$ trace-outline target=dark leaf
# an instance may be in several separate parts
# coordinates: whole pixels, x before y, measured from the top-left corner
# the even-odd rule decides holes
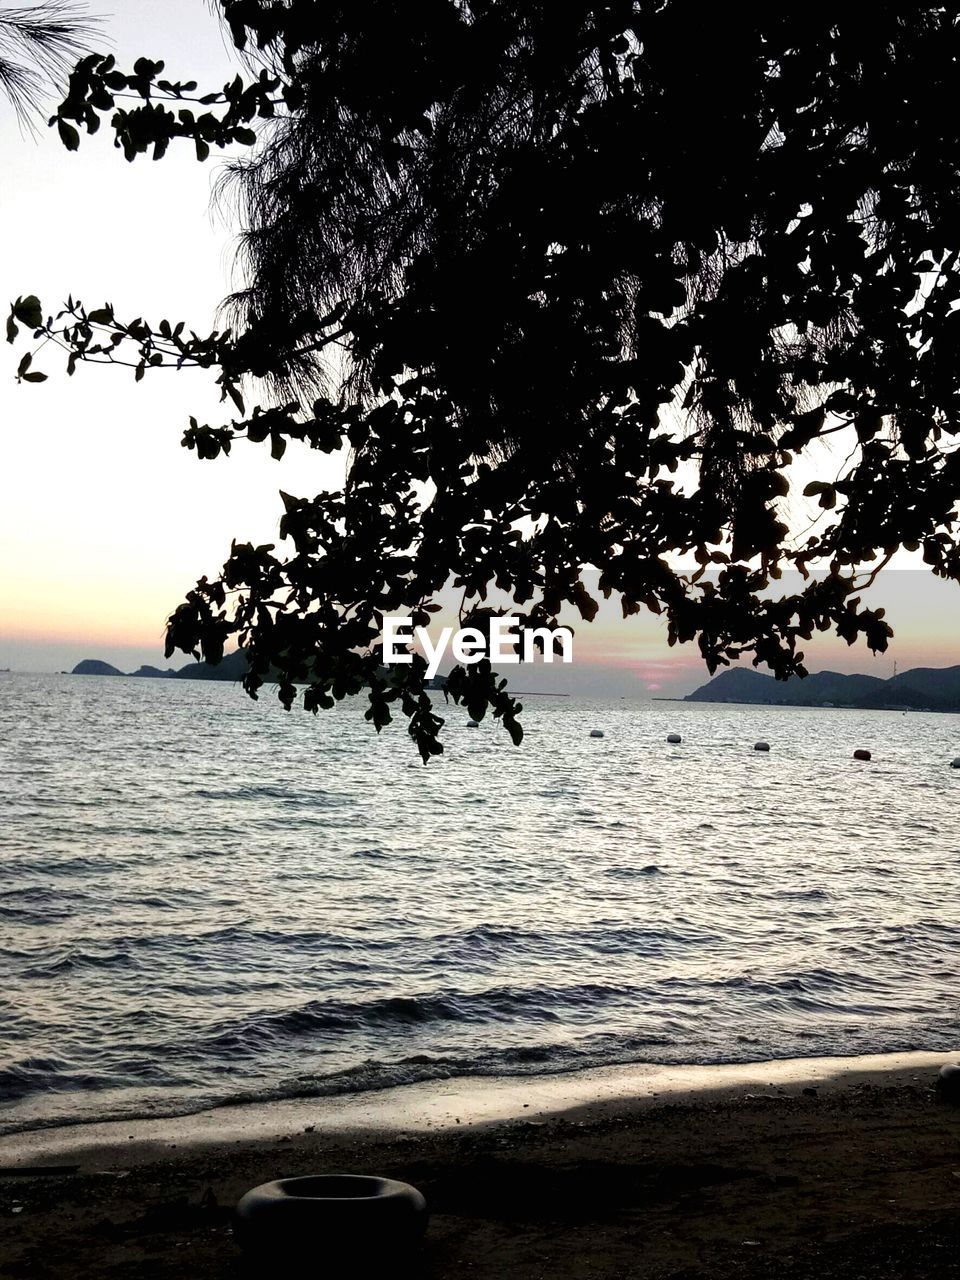
[[[58,133],[63,144],[68,151],[75,151],[79,149],[80,141],[80,136],[78,130],[62,118],[57,121]]]

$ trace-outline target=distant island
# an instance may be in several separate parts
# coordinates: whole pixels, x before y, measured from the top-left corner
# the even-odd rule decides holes
[[[724,671],[682,700],[690,702],[710,702],[770,705],[960,712],[960,665],[946,668],[914,668],[887,679],[861,674],[847,674],[825,671],[782,681],[750,668],[732,668]]]
[[[249,663],[243,651],[239,649],[225,655],[219,664],[214,665],[201,661],[194,661],[176,670],[171,669],[163,670],[146,664],[133,672],[125,673],[109,663],[96,659],[85,659],[78,663],[69,674],[81,676],[100,676],[130,678],[149,678],[230,681],[239,681],[249,672]],[[443,689],[447,677],[439,675],[426,682],[426,688]],[[274,676],[267,676],[268,682],[275,682]]]
[[[153,678],[207,680],[239,680],[249,671],[249,664],[244,653],[240,649],[224,656],[220,663],[215,665],[200,661],[195,661],[175,670],[171,669],[163,670],[146,664],[133,672],[125,673],[109,663],[95,659],[84,659],[75,666],[70,674],[85,676],[105,676],[129,678]]]

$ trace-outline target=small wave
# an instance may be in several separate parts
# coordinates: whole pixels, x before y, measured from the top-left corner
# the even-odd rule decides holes
[[[286,805],[336,806],[342,803],[340,799],[322,790],[303,790],[279,785],[259,784],[245,784],[234,787],[220,788],[195,788],[192,793],[198,799],[225,801],[274,800]]]
[[[45,979],[76,971],[91,970],[117,970],[137,967],[134,959],[127,951],[119,950],[102,953],[88,952],[81,949],[73,949],[39,959],[35,959],[21,971],[24,978],[33,979]]]
[[[72,1078],[76,1079],[72,1066],[67,1061],[51,1058],[31,1057],[0,1068],[0,1100],[10,1102],[40,1091],[64,1089],[66,1082]]]
[[[45,925],[51,921],[69,918],[74,913],[72,908],[57,906],[52,903],[43,906],[27,907],[15,906],[0,902],[0,918],[28,924]]]
[[[73,855],[65,856],[46,855],[38,857],[18,858],[18,870],[22,873],[46,875],[67,878],[88,873],[93,873],[104,876],[115,870],[123,869],[131,865],[131,860],[112,858],[108,856]]]
[[[472,993],[462,991],[415,996],[389,996],[366,1001],[314,1001],[295,1009],[266,1012],[215,1032],[206,1042],[206,1050],[248,1051],[266,1043],[307,1038],[332,1032],[401,1030],[426,1023],[496,1023],[522,1018],[527,1023],[558,1021],[561,1009],[569,1015],[578,1007],[591,1007],[636,995],[631,988],[587,983],[575,987],[555,988],[533,987],[500,987]]]
[[[26,885],[21,887],[0,891],[0,904],[36,903],[46,906],[52,902],[87,901],[91,895],[82,890],[59,886],[53,888],[41,885]]]

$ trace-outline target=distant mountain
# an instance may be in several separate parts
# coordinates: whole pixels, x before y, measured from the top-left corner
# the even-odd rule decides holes
[[[831,706],[867,709],[902,708],[960,712],[960,665],[944,669],[920,668],[906,671],[886,680],[874,676],[826,671],[781,681],[751,668],[730,668],[689,695],[683,700],[701,702],[730,702],[768,705]]]
[[[243,651],[239,649],[225,655],[219,664],[213,665],[203,662],[193,662],[175,672],[176,678],[196,680],[239,680],[249,671],[249,664]]]
[[[904,688],[947,699],[960,703],[960,665],[942,669],[932,668],[916,668],[897,675],[886,683],[892,688]]]
[[[121,676],[125,674],[110,664],[100,660],[86,659],[76,665],[71,674],[78,675]]]
[[[177,670],[163,670],[147,665],[130,674],[130,678],[161,678],[199,680],[239,681],[250,668],[243,651],[237,650],[226,655],[218,665],[195,661]],[[86,659],[77,664],[71,674],[78,675],[121,676],[125,674],[110,664],[99,660]]]
[[[136,671],[129,674],[128,678],[160,678],[213,681],[240,681],[249,669],[249,664],[243,652],[239,649],[225,655],[219,664],[213,665],[203,662],[194,661],[177,670],[169,669],[164,670],[144,664]],[[80,662],[69,675],[103,675],[124,676],[125,674],[109,664],[101,661],[88,659]],[[426,682],[426,688],[440,690],[446,686],[447,676],[438,675]],[[276,670],[272,668],[266,679],[269,684],[278,682]]]

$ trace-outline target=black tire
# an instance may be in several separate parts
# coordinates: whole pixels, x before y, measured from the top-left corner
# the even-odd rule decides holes
[[[955,1104],[960,1103],[960,1064],[947,1064],[940,1068],[937,1083],[937,1090],[942,1100]]]
[[[246,1253],[277,1259],[288,1254],[329,1255],[361,1259],[410,1251],[419,1241],[427,1225],[427,1205],[421,1193],[409,1184],[385,1178],[356,1175],[314,1175],[267,1182],[247,1192],[236,1205],[234,1234]]]

